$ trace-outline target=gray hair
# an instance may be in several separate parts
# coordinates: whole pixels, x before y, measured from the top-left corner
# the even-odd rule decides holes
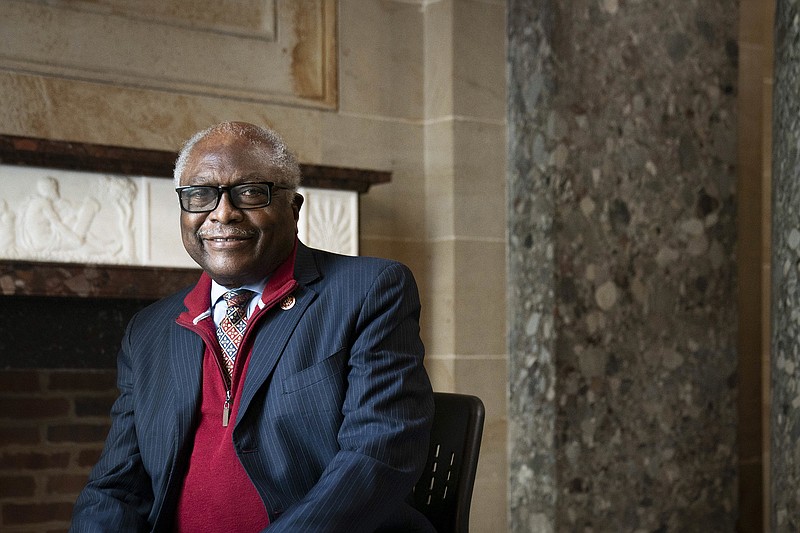
[[[264,148],[259,152],[264,164],[278,172],[281,184],[295,189],[300,186],[301,178],[301,173],[297,159],[290,151],[281,136],[272,129],[243,122],[222,122],[198,132],[185,142],[179,153],[174,169],[173,176],[175,187],[180,186],[180,180],[187,164],[190,154],[197,143],[211,135],[220,134],[239,137],[247,140],[250,144]]]

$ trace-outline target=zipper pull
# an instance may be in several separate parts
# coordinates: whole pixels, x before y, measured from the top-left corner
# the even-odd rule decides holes
[[[230,402],[231,392],[229,388],[226,392],[226,397],[225,402],[223,406],[222,421],[222,426],[227,427],[229,423],[230,413]]]

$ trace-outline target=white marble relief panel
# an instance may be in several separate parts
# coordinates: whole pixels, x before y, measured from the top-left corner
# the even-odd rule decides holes
[[[63,79],[206,96],[219,96],[237,100],[332,108],[337,104],[336,17],[336,0],[305,0],[301,2],[286,0],[147,0],[140,1],[118,0],[0,0],[0,69]]]
[[[0,195],[0,215],[3,229],[0,239],[0,256],[4,259],[16,259],[40,261],[104,263],[115,264],[137,264],[140,239],[134,221],[137,211],[138,185],[135,179],[104,175],[23,167],[0,166],[0,179],[3,185]]]
[[[182,243],[179,227],[180,210],[172,179],[147,178],[144,183],[144,191],[147,196],[142,215],[144,233],[147,237],[143,247],[144,263],[150,266],[197,268],[196,264],[189,256]]]
[[[197,267],[182,247],[179,228],[179,208],[171,179],[123,176],[7,165],[0,166],[0,259],[52,262],[191,268]],[[307,198],[300,214],[298,230],[301,240],[309,245],[344,254],[354,255],[358,254],[358,193],[323,189],[303,188],[300,192]]]
[[[136,200],[137,188],[133,180],[97,175],[89,183],[84,177],[74,173],[59,171],[54,172],[33,168],[2,167],[2,194],[0,200],[3,228],[0,250],[4,259],[23,259],[45,261],[78,261],[88,257],[92,262],[117,263],[130,261],[136,254],[137,235],[131,228],[133,221],[132,203]]]
[[[358,255],[358,194],[354,192],[323,189],[311,189],[303,188],[299,191],[305,196],[304,206],[301,210],[298,230],[302,240],[311,246],[347,255]]]

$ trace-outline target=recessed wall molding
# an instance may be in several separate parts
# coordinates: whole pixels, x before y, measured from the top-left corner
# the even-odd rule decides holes
[[[18,0],[4,3],[0,24],[3,46],[0,50],[0,68],[12,72],[24,72],[51,78],[244,101],[326,109],[336,109],[338,102],[336,26],[337,0],[238,0],[232,10],[229,3],[208,0],[142,0],[135,2],[120,0]],[[212,51],[220,61],[206,60]]]

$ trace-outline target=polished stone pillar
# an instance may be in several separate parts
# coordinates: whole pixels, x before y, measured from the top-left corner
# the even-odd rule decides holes
[[[776,5],[773,110],[773,157],[772,266],[771,461],[771,530],[775,532],[792,532],[800,530],[800,91],[800,0],[778,0]]]
[[[554,249],[555,239],[556,191],[548,170],[553,153],[553,142],[547,142],[549,120],[559,118],[554,112],[556,93],[556,74],[551,51],[553,7],[546,2],[512,1],[508,10],[508,177],[508,295],[509,359],[508,363],[509,501],[509,531],[522,532],[531,531],[554,532],[557,494],[556,466],[558,461],[555,437],[557,411],[555,397],[556,375],[556,341],[555,320],[557,303]]]
[[[508,125],[509,519],[509,531],[734,531],[736,512],[735,200],[737,1],[508,0]]]

